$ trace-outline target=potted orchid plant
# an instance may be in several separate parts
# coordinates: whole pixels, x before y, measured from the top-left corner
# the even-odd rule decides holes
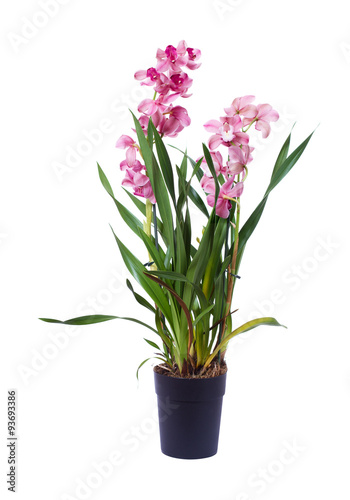
[[[171,45],[156,52],[156,66],[135,73],[135,79],[153,90],[153,98],[145,99],[138,106],[139,118],[133,114],[134,135],[121,135],[115,146],[127,152],[119,166],[124,173],[122,185],[133,204],[140,214],[139,218],[122,204],[99,164],[98,173],[103,186],[115,204],[124,222],[141,240],[148,255],[147,264],[143,254],[138,256],[113,233],[127,269],[149,298],[140,295],[127,279],[127,285],[137,302],[154,314],[154,326],[134,318],[121,318],[139,323],[150,330],[152,337],[144,340],[156,351],[153,357],[160,362],[154,369],[156,391],[158,396],[162,453],[178,458],[201,458],[213,455],[217,450],[222,401],[225,390],[226,370],[225,355],[229,341],[235,336],[262,325],[281,326],[275,318],[267,317],[252,320],[242,325],[235,325],[231,303],[245,246],[257,226],[271,192],[296,164],[313,134],[289,154],[291,135],[287,137],[273,167],[270,181],[263,197],[251,215],[241,224],[241,199],[247,184],[248,169],[254,157],[249,134],[255,129],[264,139],[270,135],[270,123],[278,120],[279,114],[268,104],[254,104],[255,97],[250,95],[234,99],[220,118],[208,121],[204,127],[211,135],[200,156],[194,160],[184,151],[180,165],[172,165],[170,150],[165,144],[166,138],[176,138],[191,121],[185,107],[173,104],[176,100],[190,97],[189,90],[193,81],[186,72],[199,69],[201,52],[182,41],[175,47]],[[90,315],[63,321],[41,318],[48,322],[81,325],[103,322],[121,317],[101,315]],[[191,212],[195,206],[204,217],[202,234],[192,235]],[[163,409],[170,401],[175,409],[170,412]]]

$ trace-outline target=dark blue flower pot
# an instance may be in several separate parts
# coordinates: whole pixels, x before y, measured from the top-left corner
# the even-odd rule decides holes
[[[155,388],[158,400],[158,407],[161,449],[164,454],[175,458],[190,459],[196,459],[209,457],[217,454],[223,396],[225,392],[226,378],[226,373],[212,378],[200,379],[174,378],[154,372]]]

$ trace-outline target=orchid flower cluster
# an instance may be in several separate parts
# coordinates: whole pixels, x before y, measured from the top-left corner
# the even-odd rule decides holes
[[[231,201],[241,196],[248,171],[247,165],[253,160],[252,153],[254,148],[249,145],[249,138],[248,131],[255,122],[255,129],[262,132],[262,137],[267,138],[271,132],[270,122],[278,121],[279,115],[269,104],[252,105],[255,98],[252,94],[243,97],[235,98],[230,107],[224,109],[226,114],[218,120],[211,120],[204,124],[206,131],[215,133],[209,139],[208,143],[217,178],[221,174],[225,181],[221,186],[216,206],[216,214],[223,218],[227,218],[232,206]],[[207,202],[209,206],[214,207],[215,201],[215,182],[204,158],[201,164],[205,173],[200,181],[201,186],[208,195]],[[221,153],[215,150],[222,145],[228,149],[228,159],[225,164]]]
[[[141,117],[133,116],[136,138],[122,134],[115,146],[126,150],[126,156],[119,166],[126,175],[121,185],[133,188],[133,193],[125,190],[132,203],[141,214],[141,220],[125,206],[115,194],[102,168],[98,164],[98,172],[102,185],[115,204],[121,217],[132,232],[140,239],[148,254],[146,265],[144,255],[140,258],[113,233],[126,267],[149,299],[135,291],[128,279],[127,286],[138,303],[153,314],[155,326],[135,318],[96,314],[63,321],[42,317],[47,322],[74,325],[83,325],[121,319],[141,324],[152,332],[152,338],[144,340],[156,350],[155,355],[142,362],[139,368],[151,358],[160,360],[164,369],[179,377],[212,375],[222,368],[228,343],[233,337],[261,325],[281,326],[276,319],[269,317],[254,319],[240,326],[234,325],[236,309],[232,310],[233,295],[243,254],[247,243],[258,224],[270,194],[291,170],[299,159],[311,138],[312,133],[289,155],[291,132],[285,141],[275,163],[264,195],[244,224],[240,224],[241,196],[254,149],[251,145],[249,133],[254,127],[265,139],[270,133],[270,123],[278,120],[278,113],[268,104],[253,104],[255,98],[251,95],[237,98],[225,109],[225,115],[204,124],[205,129],[212,134],[207,145],[203,144],[203,155],[194,161],[185,151],[179,166],[174,166],[164,141],[165,137],[175,137],[191,122],[185,107],[173,104],[177,98],[188,98],[192,80],[185,71],[199,68],[200,50],[187,47],[184,40],[175,47],[169,44],[165,50],[158,49],[156,66],[135,73],[135,77],[142,85],[153,87],[154,93],[153,99],[144,99],[138,107]],[[193,235],[190,200],[205,218],[200,238]],[[197,191],[196,180],[206,194],[207,204],[213,208],[209,211],[201,191]]]
[[[199,49],[189,48],[183,39],[176,47],[168,45],[165,50],[158,49],[156,56],[157,62],[156,66],[143,70],[137,71],[134,76],[136,80],[141,81],[141,84],[154,88],[154,99],[145,99],[138,105],[138,110],[141,114],[139,122],[146,135],[150,118],[160,135],[174,138],[186,127],[190,125],[191,121],[186,109],[180,105],[174,106],[174,101],[180,97],[187,98],[191,96],[188,91],[194,81],[184,71],[184,67],[194,71],[202,65],[196,61],[200,60],[201,53]],[[121,135],[116,144],[117,148],[126,149],[126,159],[121,162],[120,167],[126,173],[121,185],[133,188],[135,195],[149,199],[152,204],[157,203],[145,167],[137,158],[139,147],[135,140],[127,135]]]

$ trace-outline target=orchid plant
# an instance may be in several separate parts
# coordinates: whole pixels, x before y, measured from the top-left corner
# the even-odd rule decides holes
[[[137,302],[153,313],[155,321],[154,327],[134,318],[121,318],[141,324],[152,332],[153,338],[144,340],[156,351],[153,357],[162,362],[162,367],[178,376],[208,376],[209,371],[224,365],[224,358],[228,343],[235,336],[261,325],[282,326],[272,317],[262,317],[233,328],[232,300],[240,265],[246,244],[258,224],[270,193],[291,170],[307,146],[312,134],[289,155],[291,133],[286,139],[274,165],[270,181],[262,199],[242,226],[240,221],[241,201],[254,151],[250,143],[250,134],[254,127],[266,139],[271,131],[270,123],[278,120],[279,114],[268,104],[254,104],[255,96],[249,95],[234,99],[219,119],[207,121],[203,127],[211,134],[207,145],[203,144],[203,153],[195,161],[183,151],[181,165],[173,167],[165,141],[166,137],[175,138],[191,121],[185,107],[173,104],[177,99],[190,97],[189,90],[193,81],[186,72],[199,69],[200,50],[188,47],[183,40],[175,47],[169,44],[164,51],[158,48],[155,67],[135,72],[135,79],[153,89],[153,98],[145,99],[138,105],[139,117],[133,115],[134,135],[121,135],[115,146],[126,151],[125,159],[119,165],[125,175],[121,186],[131,188],[134,192],[125,191],[145,221],[140,220],[116,197],[103,170],[98,166],[100,180],[128,227],[140,238],[148,253],[148,261],[145,265],[114,233],[121,255],[130,273],[143,289],[150,300],[139,294],[127,279],[127,285]],[[49,322],[79,325],[97,323],[121,317],[101,315],[90,315],[63,321],[41,318]],[[202,234],[192,239],[191,209],[195,206],[205,218]]]

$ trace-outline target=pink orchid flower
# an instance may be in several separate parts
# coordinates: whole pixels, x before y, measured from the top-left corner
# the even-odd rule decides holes
[[[255,100],[255,96],[251,95],[235,98],[232,103],[230,107],[224,109],[228,117],[229,116],[233,116],[237,114],[241,115],[247,118],[253,118],[257,115],[257,110],[256,106],[251,104]]]
[[[201,56],[201,51],[198,49],[191,48],[187,48],[188,60],[186,67],[187,67],[192,70],[198,69],[201,65],[201,63],[197,63],[198,60]]]
[[[189,126],[191,122],[186,109],[180,106],[173,107],[169,107],[165,114],[166,116],[168,113],[169,117],[164,121],[160,122],[157,128],[160,134],[171,137],[176,137],[181,130],[185,127]]]
[[[131,138],[132,137],[126,135],[122,135],[118,140],[115,146],[117,148],[123,149],[127,149],[126,154],[126,160],[128,165],[132,165],[135,163],[136,159],[136,153],[138,150],[138,146],[135,141],[135,140]]]
[[[165,123],[167,119],[158,109],[152,116],[152,121],[155,127],[158,131],[161,134]],[[146,115],[141,115],[139,119],[139,122],[146,136],[147,136],[148,130],[148,126],[150,117]]]
[[[139,162],[141,161],[135,160],[134,163],[128,163],[128,159],[124,159],[120,164],[120,169],[123,171],[127,169],[130,169],[134,171],[134,172],[138,172],[144,169],[146,167]]]
[[[156,100],[149,99],[145,99],[140,103],[138,107],[138,111],[148,116],[154,115],[157,111],[164,112],[168,108],[170,103],[177,99],[178,94],[172,94],[167,96],[161,95]]]
[[[230,210],[232,206],[230,199],[240,197],[243,191],[244,186],[243,182],[239,182],[232,187],[233,183],[233,179],[232,177],[221,186],[217,202],[216,209],[216,215],[222,218],[226,218],[229,216]],[[214,179],[205,178],[204,182],[202,177],[201,184],[204,190],[208,193],[211,193],[207,197],[207,202],[209,206],[214,207],[215,201],[215,184]]]
[[[139,81],[146,80],[140,84],[142,85],[151,86],[152,86],[159,82],[161,75],[156,69],[152,67],[147,70],[142,70],[138,71],[134,74],[134,78]]]
[[[170,69],[174,72],[180,72],[182,66],[186,65],[187,61],[186,52],[186,45],[183,39],[178,45],[176,49],[173,45],[168,45],[164,51],[160,49],[157,50],[156,57],[158,61],[156,67],[157,71],[162,72],[166,71]]]
[[[133,188],[134,192],[134,195],[146,198],[150,200],[152,204],[156,204],[156,200],[152,188],[150,181],[147,175],[145,175],[140,172],[136,172],[131,169],[127,169],[124,180],[122,181],[122,185],[124,186]]]
[[[257,112],[254,118],[255,122],[255,129],[262,132],[262,138],[267,138],[271,131],[271,127],[269,122],[275,122],[279,119],[279,115],[277,111],[273,110],[272,106],[268,104],[258,104],[257,107]],[[245,117],[243,121],[244,126],[248,125],[253,121]]]
[[[244,171],[245,167],[254,159],[251,154],[254,148],[247,145],[243,145],[242,147],[232,146],[229,149],[229,160],[227,164],[227,173],[234,176],[239,174]]]
[[[182,97],[189,97],[189,95],[186,95],[187,90],[192,86],[193,80],[189,78],[187,74],[183,72],[179,73],[177,73],[172,75],[170,78],[170,89],[175,92],[180,93]]]
[[[214,132],[214,135],[209,138],[208,144],[210,149],[213,150],[222,145],[229,147],[233,145],[249,144],[249,136],[245,133],[241,132],[242,122],[240,117],[237,114],[232,117],[221,117],[220,121],[216,120],[210,120],[203,125],[205,129],[210,132]]]
[[[214,152],[210,152],[216,174],[218,176],[222,173],[224,176],[226,173],[226,164],[224,167],[223,163],[223,159],[221,153],[218,151]],[[205,158],[203,158],[201,165],[204,171],[205,175],[206,176],[210,178],[212,176],[208,166]],[[198,158],[197,161],[199,160]]]

